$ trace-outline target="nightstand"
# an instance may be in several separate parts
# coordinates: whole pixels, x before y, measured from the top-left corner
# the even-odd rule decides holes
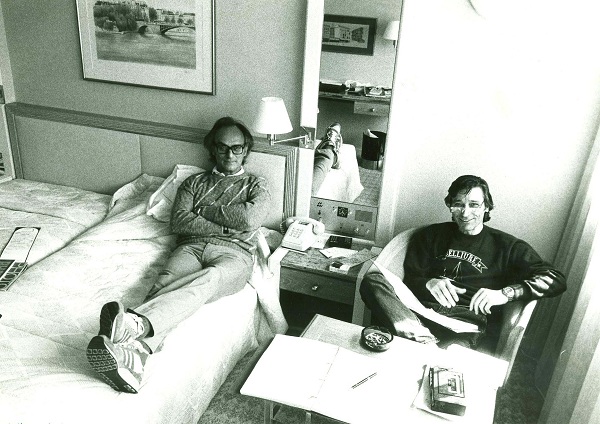
[[[365,264],[353,266],[347,274],[332,272],[328,270],[330,263],[334,260],[324,256],[318,249],[309,248],[306,252],[298,252],[290,250],[281,261],[281,268],[280,283],[282,308],[291,327],[305,327],[316,313],[361,325],[364,306],[358,292],[357,281],[360,270]],[[358,250],[368,246],[357,246],[356,241],[353,245],[353,249]]]

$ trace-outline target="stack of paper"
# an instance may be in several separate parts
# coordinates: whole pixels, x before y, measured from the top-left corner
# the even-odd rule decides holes
[[[416,297],[408,287],[404,284],[402,280],[382,265],[375,261],[375,265],[393,287],[396,294],[403,304],[414,312],[451,330],[457,333],[474,332],[479,332],[478,328],[475,324],[469,323],[442,315],[424,306]]]
[[[377,358],[363,355],[331,344],[309,339],[280,335],[276,335],[241,389],[241,394],[260,398],[324,415],[344,422],[353,423],[394,422],[398,419],[398,412],[392,406],[402,395],[402,367],[391,367],[388,363]],[[375,375],[361,384],[356,384],[375,373]]]

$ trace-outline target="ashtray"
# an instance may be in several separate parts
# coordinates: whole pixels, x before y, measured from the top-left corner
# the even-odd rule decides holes
[[[374,326],[365,327],[362,331],[361,341],[364,346],[371,350],[379,352],[384,351],[388,349],[393,338],[393,334],[385,327]]]

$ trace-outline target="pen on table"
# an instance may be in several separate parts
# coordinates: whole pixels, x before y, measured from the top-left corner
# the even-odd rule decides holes
[[[359,386],[367,381],[377,375],[376,371],[375,373],[372,374],[368,376],[351,386],[352,390],[353,389]]]

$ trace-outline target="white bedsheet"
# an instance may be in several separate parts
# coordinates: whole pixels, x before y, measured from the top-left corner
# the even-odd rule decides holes
[[[28,257],[28,263],[33,264],[64,246],[75,237],[90,227],[101,221],[107,213],[111,196],[96,193],[80,189],[45,183],[17,179],[0,184],[0,250],[2,250],[17,227],[39,227],[40,230]]]
[[[142,175],[116,203],[106,219],[78,237],[62,249],[33,266],[6,292],[0,293],[0,380],[0,421],[27,423],[85,423],[128,422],[153,423],[195,423],[233,367],[241,357],[277,332],[285,331],[286,325],[278,301],[278,278],[255,274],[252,280],[256,290],[249,284],[240,292],[204,306],[174,329],[148,361],[143,384],[138,394],[117,393],[102,381],[87,363],[85,352],[88,342],[98,332],[98,317],[101,306],[108,301],[119,299],[129,308],[141,304],[173,246],[174,236],[169,233],[168,224],[160,222],[145,214],[146,199],[162,180]],[[257,264],[255,273],[262,272]]]
[[[364,188],[360,181],[360,177],[359,172],[355,146],[348,144],[343,144],[340,150],[340,156],[339,160],[341,165],[339,169],[330,169],[325,179],[317,192],[316,197],[352,203],[360,195]]]

